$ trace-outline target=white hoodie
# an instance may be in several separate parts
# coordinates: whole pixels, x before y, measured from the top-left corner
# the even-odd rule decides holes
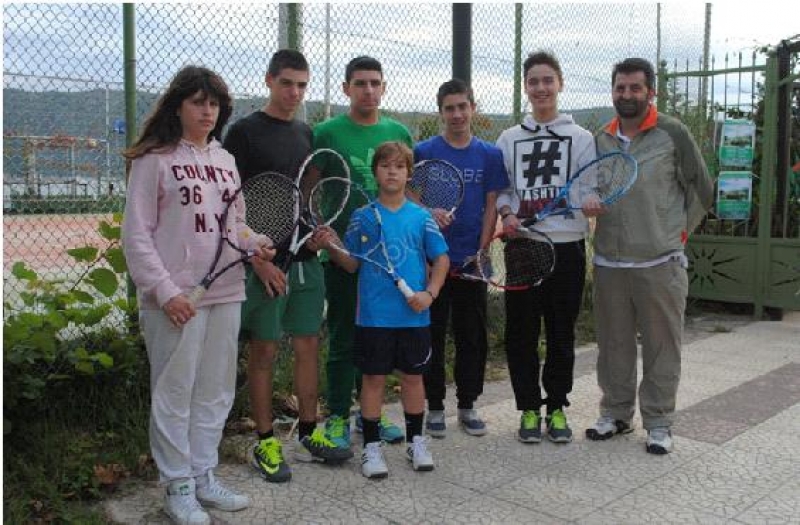
[[[209,270],[215,256],[219,239],[218,220],[224,212],[228,200],[240,186],[240,178],[233,158],[215,139],[202,149],[182,139],[173,151],[164,153],[150,153],[133,160],[129,178],[123,228],[123,247],[130,275],[136,285],[140,309],[159,309],[173,296],[188,292],[198,284]],[[242,265],[237,265],[218,278],[198,304],[203,306],[244,300],[244,271]],[[227,218],[227,227],[234,231],[242,249],[251,249],[265,238],[254,234],[244,223],[245,211],[243,199],[240,194]],[[218,269],[242,256],[238,251],[228,248],[223,250]]]
[[[522,124],[505,130],[498,139],[497,146],[502,150],[505,164],[510,180],[510,188],[498,193],[497,210],[507,205],[522,219],[531,217],[551,201],[577,170],[594,159],[596,149],[592,134],[576,124],[570,115],[558,114],[554,120],[544,123],[536,122],[531,115],[527,115]],[[536,224],[537,229],[549,235],[553,242],[571,242],[583,239],[588,231],[588,222],[580,211],[575,211],[571,216],[557,215],[551,216]]]

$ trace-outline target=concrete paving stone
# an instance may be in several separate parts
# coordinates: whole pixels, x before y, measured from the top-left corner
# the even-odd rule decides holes
[[[529,475],[499,487],[487,491],[486,495],[501,500],[566,520],[575,520],[587,511],[602,507],[624,495],[629,489],[618,488],[599,481],[560,472],[557,468],[531,471]]]
[[[676,469],[682,468],[688,463],[716,449],[714,446],[685,439],[677,439],[674,452],[665,456],[655,456],[646,452],[644,444],[646,435],[641,431],[638,436],[630,435],[620,436],[604,442],[586,441],[575,445],[582,450],[551,468],[562,473],[603,483],[615,487],[631,490],[647,484]]]
[[[477,495],[474,491],[468,490],[438,478],[435,471],[422,473],[412,471],[409,465],[399,469],[397,465],[389,465],[389,477],[381,480],[364,480],[368,483],[359,489],[336,495],[335,499],[339,501],[343,508],[350,508],[354,506],[397,523],[416,523],[424,519],[444,522],[447,506],[460,504]]]
[[[786,482],[765,496],[745,511],[736,517],[737,522],[756,525],[800,524],[800,474]]]
[[[489,525],[499,524],[510,525],[526,525],[533,523],[544,525],[561,525],[570,523],[566,520],[557,518],[542,511],[537,511],[524,507],[520,507],[509,502],[486,496],[477,495],[467,501],[444,509],[444,521],[421,520],[417,525],[430,524],[453,524],[478,525],[482,524]]]
[[[681,467],[638,489],[637,492],[650,499],[661,499],[665,502],[678,508],[689,509],[696,512],[710,513],[724,519],[733,519],[766,495],[775,487],[775,482],[768,486],[763,476],[747,478],[747,469],[741,464],[733,464],[726,470],[721,462],[714,462],[704,456]]]
[[[677,412],[672,430],[674,436],[681,436],[708,443],[721,444],[748,430],[751,426],[748,422],[738,421],[731,421],[714,415],[694,412]]]
[[[601,508],[596,509],[581,517],[574,522],[583,525],[639,525],[647,523],[693,525],[716,525],[729,524],[731,520],[698,510],[685,508],[681,505],[676,505],[665,501],[659,497],[644,496],[637,491],[634,491]]]

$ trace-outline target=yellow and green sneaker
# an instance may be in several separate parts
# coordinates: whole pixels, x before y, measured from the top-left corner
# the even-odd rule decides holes
[[[253,453],[253,466],[262,476],[267,482],[277,483],[286,482],[291,479],[291,470],[283,457],[281,441],[274,437],[261,440],[255,447]]]

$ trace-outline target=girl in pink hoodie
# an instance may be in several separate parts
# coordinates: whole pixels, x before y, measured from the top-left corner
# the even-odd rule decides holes
[[[130,162],[127,198],[123,226],[123,245],[130,275],[136,285],[140,311],[140,324],[145,340],[151,371],[150,444],[162,483],[166,485],[165,510],[175,523],[197,525],[211,523],[201,504],[234,512],[248,507],[249,499],[222,486],[212,473],[218,462],[217,450],[224,425],[234,399],[240,306],[244,298],[244,272],[240,264],[222,275],[195,306],[185,296],[202,279],[212,263],[219,237],[217,218],[223,214],[228,199],[241,184],[233,157],[216,141],[233,110],[226,83],[215,73],[203,67],[188,66],[180,70],[156,105],[137,141],[124,155]],[[225,227],[234,228],[239,237],[264,241],[263,236],[254,236],[244,223],[244,203],[240,195]],[[218,267],[239,257],[233,250],[225,251]],[[269,258],[274,252],[257,249],[259,256]]]

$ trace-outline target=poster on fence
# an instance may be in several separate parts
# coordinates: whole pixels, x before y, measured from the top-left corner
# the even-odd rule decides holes
[[[752,183],[753,173],[746,171],[721,171],[719,175],[717,183],[717,191],[716,210],[717,214],[720,219],[749,219],[751,211],[752,199]]]
[[[752,166],[755,141],[755,133],[756,129],[755,125],[752,121],[744,120],[726,120],[722,126],[719,151],[719,162],[721,167],[736,167],[749,168]]]

